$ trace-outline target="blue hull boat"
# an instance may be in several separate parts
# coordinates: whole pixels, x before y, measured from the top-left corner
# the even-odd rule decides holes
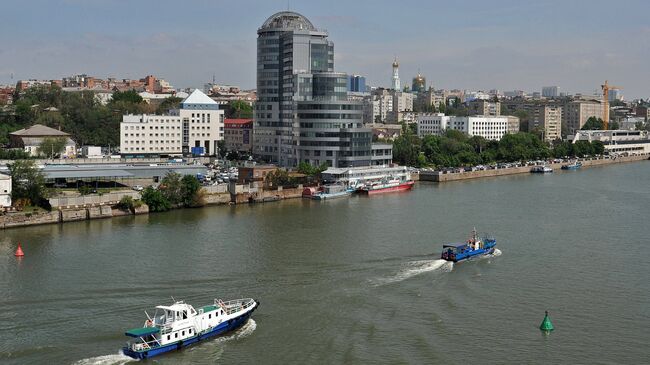
[[[247,298],[248,302],[232,304],[228,302],[215,301],[215,305],[204,307],[197,312],[194,308],[181,302],[177,302],[172,306],[167,307],[161,306],[157,307],[165,310],[165,314],[156,316],[145,323],[145,327],[129,330],[124,334],[138,339],[122,348],[123,354],[136,359],[146,359],[169,352],[178,350],[226,333],[235,330],[243,325],[247,321],[258,306],[260,302]],[[196,323],[206,323],[213,321],[213,325],[202,330],[194,326],[189,327],[185,324],[194,318],[200,319]],[[161,331],[162,323],[167,323],[167,331]],[[179,323],[180,327],[173,324],[175,322]]]
[[[575,163],[566,165],[562,165],[561,168],[563,170],[576,170],[581,168],[582,166],[583,165],[579,162],[577,162]]]
[[[481,239],[477,235],[474,229],[471,238],[466,243],[443,245],[443,250],[441,255],[441,259],[453,262],[457,262],[469,259],[476,256],[482,256],[494,253],[496,244],[496,239],[492,238]]]

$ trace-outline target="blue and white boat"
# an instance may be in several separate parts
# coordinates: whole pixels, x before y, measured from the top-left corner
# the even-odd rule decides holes
[[[581,168],[582,166],[581,162],[575,161],[574,163],[562,165],[561,168],[563,170],[576,170]]]
[[[125,332],[126,336],[133,337],[122,350],[124,354],[136,359],[145,359],[192,345],[210,338],[236,329],[243,325],[259,305],[259,301],[249,298],[224,302],[215,298],[214,303],[203,307],[197,310],[192,306],[181,301],[176,302],[169,306],[157,306],[155,315],[151,317],[145,312],[148,318],[143,327],[131,329]]]
[[[470,238],[467,242],[460,244],[453,244],[443,245],[443,250],[440,258],[447,261],[457,262],[472,258],[473,257],[486,255],[494,253],[496,244],[496,239],[492,238],[481,239],[478,236],[475,229],[474,229]]]

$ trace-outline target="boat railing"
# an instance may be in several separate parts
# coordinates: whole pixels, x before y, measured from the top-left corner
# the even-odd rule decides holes
[[[226,314],[230,314],[238,312],[248,308],[254,305],[255,301],[251,298],[247,298],[241,299],[232,300],[225,302],[219,300],[215,300],[216,304],[220,306],[224,310]]]
[[[138,341],[130,343],[129,342],[129,347],[134,351],[144,351],[161,346],[158,340],[144,341],[145,340],[141,341]]]

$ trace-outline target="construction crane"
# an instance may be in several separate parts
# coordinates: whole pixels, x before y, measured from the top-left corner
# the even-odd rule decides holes
[[[623,88],[621,87],[609,85],[607,79],[604,84],[601,86],[603,94],[603,109],[604,107],[603,116],[603,129],[608,131],[609,125],[609,90],[619,90]]]

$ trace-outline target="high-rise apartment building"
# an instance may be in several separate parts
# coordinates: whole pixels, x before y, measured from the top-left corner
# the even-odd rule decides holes
[[[564,103],[562,106],[562,120],[566,127],[566,132],[570,135],[575,135],[576,131],[580,130],[589,118],[592,117],[603,119],[603,107],[601,102],[596,100],[574,100]]]
[[[560,88],[557,86],[547,86],[542,88],[542,92],[541,95],[542,97],[551,98],[555,98],[560,96]]]
[[[316,164],[326,163],[335,167],[366,166],[372,163],[371,141],[372,129],[362,127],[363,103],[359,101],[349,101],[347,95],[348,78],[346,74],[334,72],[334,44],[328,40],[326,31],[316,29],[307,18],[295,12],[286,11],[277,13],[268,18],[257,32],[257,101],[255,111],[254,140],[254,156],[284,167],[292,167],[301,162]]]
[[[361,93],[365,93],[367,92],[366,87],[366,79],[364,76],[356,75],[348,75],[347,91],[350,92]]]

